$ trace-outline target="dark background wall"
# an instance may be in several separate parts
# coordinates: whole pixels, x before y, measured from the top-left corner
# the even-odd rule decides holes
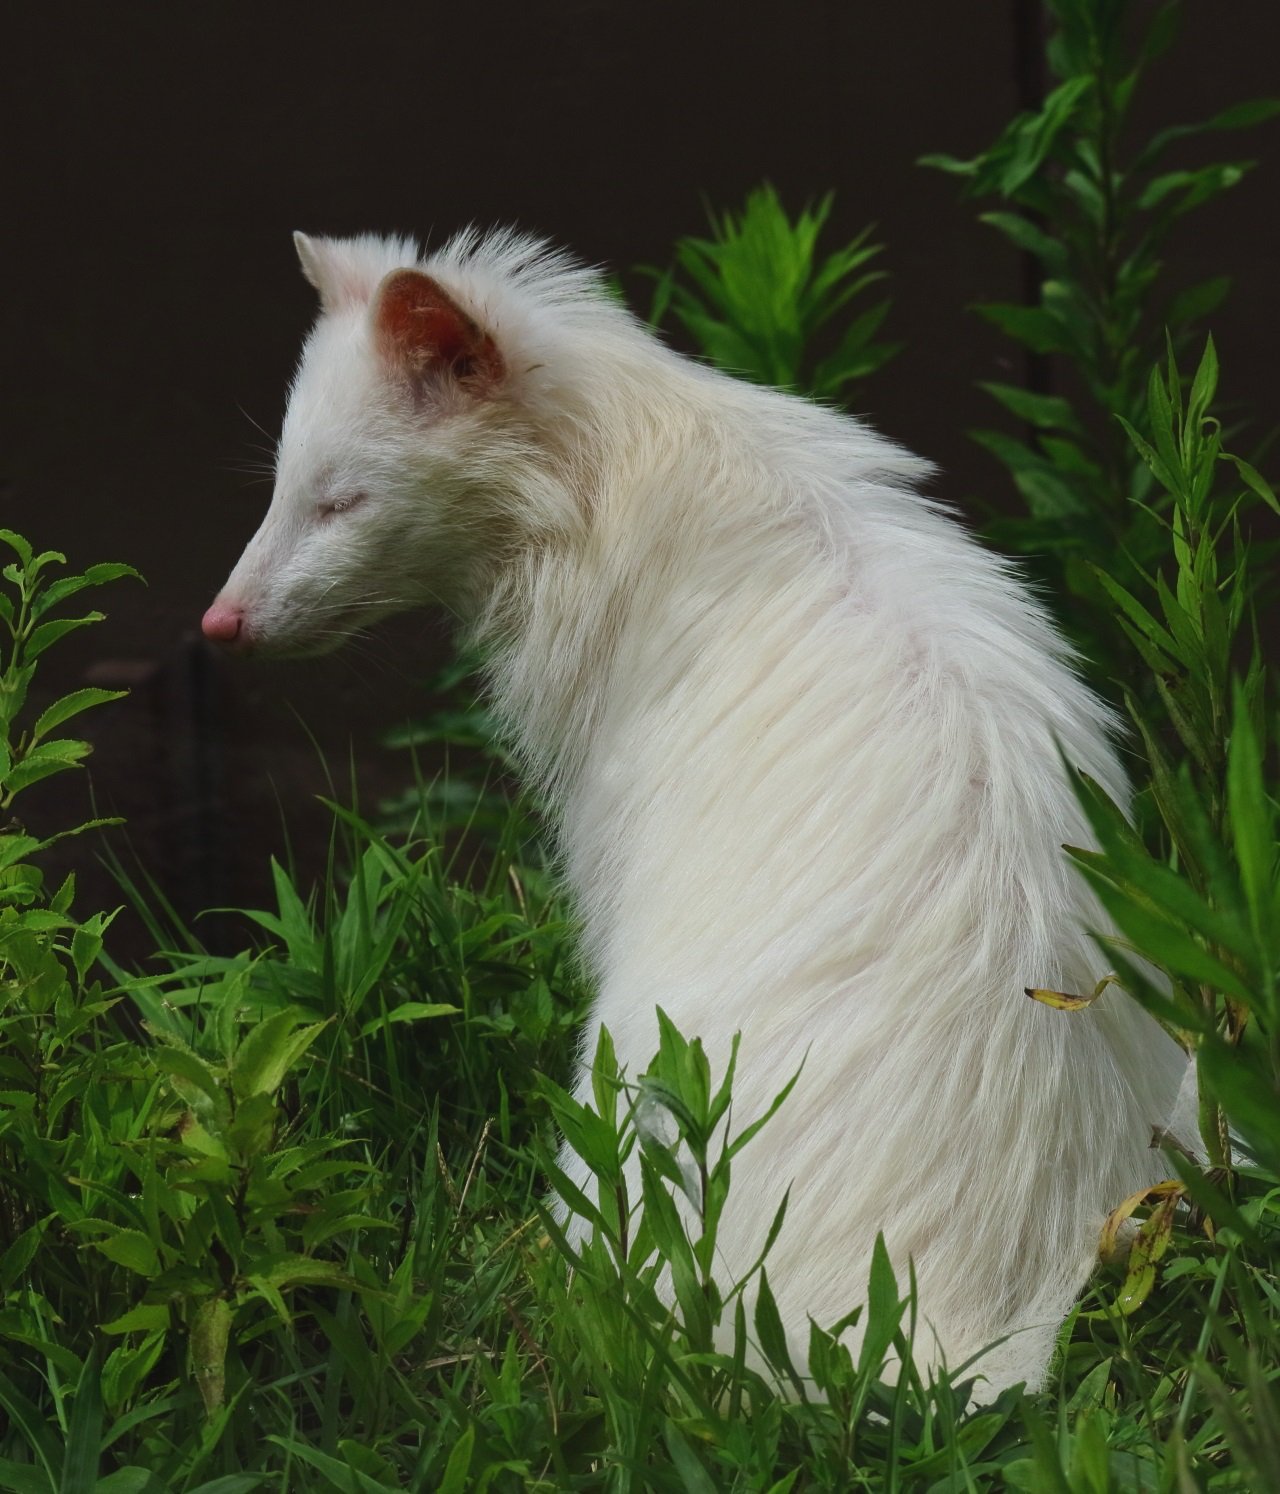
[[[893,276],[889,334],[908,347],[866,390],[867,413],[883,429],[941,464],[937,492],[958,504],[1005,481],[963,433],[992,417],[976,378],[1020,378],[1017,356],[964,307],[977,300],[1019,298],[1020,267],[945,177],[912,164],[926,150],[970,154],[1016,111],[1029,79],[1016,40],[1038,16],[1029,0],[969,3],[796,0],[783,4],[634,3],[273,5],[186,0],[182,5],[22,5],[7,26],[1,520],[80,563],[125,558],[147,575],[148,588],[120,586],[104,599],[111,620],[50,656],[45,687],[132,680],[135,697],[84,721],[99,745],[91,778],[100,808],[128,813],[141,855],[188,906],[260,895],[267,851],[280,843],[278,799],[305,851],[323,832],[310,798],[325,782],[304,724],[339,764],[352,742],[369,799],[404,780],[405,760],[379,744],[386,728],[424,708],[422,682],[447,649],[439,618],[401,620],[355,661],[226,668],[195,641],[199,618],[265,508],[271,485],[240,470],[266,456],[313,299],[295,266],[289,231],[397,230],[438,237],[466,223],[518,222],[617,269],[667,261],[674,237],[703,227],[703,201],[728,206],[769,177],[792,206],[835,187],[832,243],[875,220]],[[1215,324],[1230,396],[1271,411],[1280,232],[1274,134],[1262,131],[1232,149],[1269,158],[1214,213],[1185,230],[1169,273],[1182,282],[1230,269],[1237,287]],[[1144,109],[1149,120],[1188,120],[1275,88],[1280,22],[1272,6],[1191,0],[1183,41],[1157,74]],[[80,784],[33,806],[58,821],[76,809]]]

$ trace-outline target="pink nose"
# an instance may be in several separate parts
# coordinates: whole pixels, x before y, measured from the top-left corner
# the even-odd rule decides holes
[[[246,639],[243,614],[239,609],[216,601],[204,614],[201,625],[204,636],[211,641],[234,647],[244,646]]]

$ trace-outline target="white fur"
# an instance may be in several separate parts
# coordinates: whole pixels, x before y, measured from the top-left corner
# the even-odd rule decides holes
[[[219,600],[243,610],[252,642],[267,648],[321,647],[380,613],[439,597],[492,645],[494,697],[527,765],[556,806],[562,856],[599,992],[582,1051],[606,1023],[624,1064],[638,1074],[655,1050],[657,1003],[722,1066],[734,1031],[743,1032],[734,1122],[744,1125],[804,1061],[797,1091],[739,1160],[722,1238],[728,1276],[753,1259],[777,1199],[793,1184],[788,1224],[770,1259],[770,1279],[798,1354],[807,1342],[807,1314],[830,1323],[860,1300],[877,1229],[902,1273],[910,1255],[919,1277],[923,1360],[957,1362],[1010,1335],[980,1362],[991,1392],[1016,1380],[1040,1383],[1059,1323],[1090,1272],[1105,1211],[1163,1171],[1148,1138],[1170,1113],[1186,1066],[1179,1049],[1117,991],[1082,1013],[1060,1013],[1026,999],[1024,986],[1087,992],[1107,968],[1086,930],[1104,918],[1059,847],[1090,840],[1054,746],[1123,798],[1107,712],[1076,676],[1064,644],[1012,564],[983,550],[940,506],[915,491],[929,467],[850,417],[722,376],[670,352],[605,293],[597,278],[536,242],[465,234],[425,261],[403,240],[303,241],[299,250],[326,308],[307,344],[284,424],[275,500]],[[388,270],[421,263],[492,334],[508,365],[504,383],[481,397],[443,377],[426,401],[410,401],[379,359],[369,301]],[[366,496],[351,512],[321,519],[315,505],[356,490]]]

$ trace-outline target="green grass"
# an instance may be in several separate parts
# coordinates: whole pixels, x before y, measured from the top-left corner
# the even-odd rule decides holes
[[[183,949],[162,975],[67,982],[50,1004],[9,996],[4,1020],[42,1055],[26,1107],[5,1095],[0,1393],[9,1421],[0,1438],[0,1488],[15,1489],[1122,1489],[1268,1486],[1242,1462],[1249,1439],[1266,1436],[1249,1376],[1273,1375],[1275,1177],[1237,1179],[1241,1226],[1209,1240],[1186,1215],[1163,1238],[1158,1282],[1130,1313],[1123,1265],[1104,1274],[1067,1333],[1053,1392],[969,1413],[965,1384],[881,1383],[882,1357],[909,1334],[910,1305],[881,1258],[870,1284],[867,1339],[857,1359],[815,1328],[816,1384],[795,1379],[763,1286],[754,1309],[709,1270],[714,1224],[703,1212],[687,1230],[670,1201],[680,1175],[667,1151],[631,1125],[632,1097],[604,1050],[597,1056],[596,1115],[582,1113],[559,1088],[585,992],[574,976],[567,928],[535,877],[497,853],[480,887],[450,880],[433,840],[389,841],[342,813],[334,879],[305,901],[281,871],[277,907],[245,916],[246,954],[217,960]],[[622,1155],[643,1144],[645,1195],[619,1210],[578,1202],[596,1228],[587,1244],[570,1246],[544,1207],[555,1122],[575,1140],[614,1200]],[[714,1183],[722,1158],[708,1142],[728,1097],[694,1045],[670,1031],[645,1089],[672,1109]],[[680,1292],[670,1310],[654,1289],[660,1261],[675,1261]],[[711,1329],[718,1320],[733,1346],[717,1353]]]

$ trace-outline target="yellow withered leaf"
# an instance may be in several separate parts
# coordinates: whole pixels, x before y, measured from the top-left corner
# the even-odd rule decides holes
[[[1025,993],[1030,998],[1055,1009],[1072,1011],[1082,1009],[1092,1004],[1095,996],[1079,996],[1043,988],[1026,988]]]
[[[1025,988],[1025,995],[1055,1009],[1073,1011],[1085,1009],[1096,1001],[1110,984],[1119,984],[1117,976],[1109,974],[1100,980],[1088,996],[1081,996],[1044,988]]]
[[[1116,1257],[1119,1232],[1124,1224],[1138,1208],[1150,1200],[1161,1199],[1177,1201],[1185,1192],[1184,1185],[1176,1180],[1167,1180],[1152,1186],[1141,1189],[1130,1195],[1109,1214],[1104,1224],[1100,1238],[1099,1252],[1102,1260],[1109,1261]]]

